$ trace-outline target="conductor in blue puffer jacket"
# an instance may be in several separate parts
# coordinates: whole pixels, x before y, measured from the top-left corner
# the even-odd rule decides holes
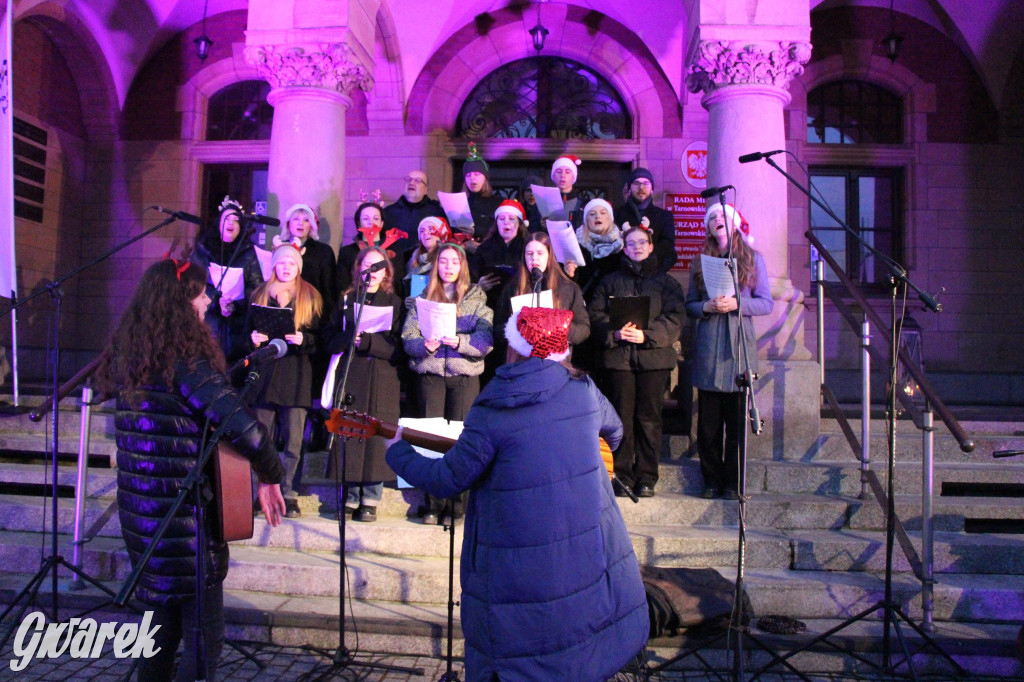
[[[448,497],[470,489],[461,559],[461,616],[465,642],[466,679],[472,681],[606,681],[644,649],[649,629],[647,603],[638,565],[600,453],[599,436],[616,448],[622,436],[622,425],[615,411],[587,376],[565,363],[573,311],[526,307],[506,324],[510,363],[502,366],[474,402],[457,443],[440,460],[423,457],[401,438],[401,428],[388,443],[387,462],[402,478],[438,497]]]

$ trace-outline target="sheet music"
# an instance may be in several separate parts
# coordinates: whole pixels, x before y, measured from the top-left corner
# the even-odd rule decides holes
[[[372,305],[361,306],[357,302],[354,306],[354,319],[358,319],[359,323],[357,333],[360,334],[366,332],[370,333],[390,331],[393,321],[393,315],[394,309],[390,306],[370,306]],[[362,312],[360,317],[360,310],[362,307]]]
[[[453,303],[442,303],[428,300],[424,298],[416,298],[415,301],[421,334],[424,339],[432,339],[439,340],[443,338],[452,338],[456,336],[457,305]]]
[[[726,258],[717,258],[703,254],[701,256],[702,272],[706,289],[710,298],[713,299],[722,296],[735,296],[735,289],[731,273]]]
[[[257,247],[254,248],[260,266],[264,282],[269,280],[273,270],[272,261],[272,252],[268,250]]]
[[[209,279],[215,288],[220,284],[221,300],[225,302],[233,302],[244,298],[244,272],[242,268],[236,267],[225,267],[215,263],[209,263]]]
[[[553,220],[564,221],[568,219],[560,188],[554,187],[548,187],[535,185],[531,185],[538,209],[543,219],[548,220]]]
[[[474,222],[468,202],[468,195],[464,192],[452,193],[442,192],[438,191],[438,198],[447,217],[449,224],[453,230],[457,230],[461,232],[471,232]]]
[[[449,421],[443,418],[402,418],[398,421],[399,426],[457,440],[463,429],[463,421]],[[443,457],[444,453],[429,450],[420,446],[413,446],[418,453],[428,458],[437,459]],[[398,489],[414,487],[399,476],[396,481]]]
[[[534,303],[535,295],[531,293],[514,296],[510,299],[513,314],[517,313],[524,307],[554,308],[553,301],[553,295],[551,290],[539,291],[538,304]]]
[[[564,265],[567,261],[571,260],[581,267],[586,264],[581,247],[571,223],[566,220],[559,221],[547,220],[546,225],[556,260]]]

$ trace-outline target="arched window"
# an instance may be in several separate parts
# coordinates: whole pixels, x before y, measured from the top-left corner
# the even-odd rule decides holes
[[[268,82],[260,80],[252,80],[235,83],[219,91],[210,99],[208,107],[206,141],[270,140],[273,109],[267,101],[267,97],[270,87]]]
[[[819,86],[807,94],[807,143],[844,144],[899,144],[903,142],[903,102],[900,97],[876,85],[858,80],[842,80]]]
[[[477,139],[483,138],[621,139],[632,137],[632,122],[622,98],[607,80],[581,63],[557,57],[533,57],[505,64],[489,74],[474,89],[462,107],[458,119],[457,136]]]

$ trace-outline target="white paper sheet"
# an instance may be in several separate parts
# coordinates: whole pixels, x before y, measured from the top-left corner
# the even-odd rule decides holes
[[[359,319],[358,333],[370,332],[369,333],[390,331],[393,321],[393,315],[394,309],[389,306],[361,306],[358,304],[354,304],[354,319]],[[362,312],[360,318],[360,310],[362,307]]]
[[[265,282],[269,280],[273,269],[272,262],[272,252],[268,250],[257,247],[253,250],[255,250],[262,274]]]
[[[531,186],[541,217],[546,220],[556,220],[563,221],[568,219],[560,188],[554,187],[549,187],[534,185]]]
[[[433,339],[452,338],[456,336],[457,305],[453,303],[442,303],[428,300],[424,298],[416,298],[415,301],[421,334],[424,339]]]
[[[242,268],[236,267],[224,267],[215,263],[209,263],[209,281],[216,287],[220,284],[221,300],[225,302],[232,302],[244,298],[244,272]]]
[[[534,302],[535,296],[531,293],[514,296],[510,299],[513,314],[517,313],[524,307],[554,308],[553,301],[553,295],[550,289],[539,292],[538,303]]]
[[[717,258],[702,254],[701,256],[702,272],[705,285],[709,298],[713,299],[722,296],[735,296],[735,289],[731,272],[728,266],[726,258]]]
[[[570,222],[566,220],[559,221],[547,220],[546,225],[556,260],[564,265],[567,261],[571,260],[581,267],[586,264],[581,247],[576,237],[575,231]]]
[[[463,421],[449,421],[443,418],[429,418],[423,419],[403,418],[398,421],[400,426],[457,440],[463,429]],[[437,459],[443,457],[444,453],[434,451],[418,446],[413,446],[418,453],[428,458]],[[400,477],[397,477],[397,485],[399,489],[414,487]]]
[[[438,198],[447,217],[449,224],[453,230],[463,232],[472,232],[472,228],[474,221],[470,209],[468,201],[468,195],[464,192],[452,193],[442,192],[438,191]]]

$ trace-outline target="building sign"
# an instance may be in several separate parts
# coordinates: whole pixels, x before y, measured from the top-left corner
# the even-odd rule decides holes
[[[700,253],[706,238],[704,219],[706,208],[706,200],[697,193],[665,193],[665,208],[673,214],[675,233],[675,248],[677,256],[677,262],[673,270],[688,271],[691,260]]]
[[[682,174],[690,185],[701,190],[705,189],[707,185],[707,168],[708,164],[707,143],[703,141],[695,141],[686,147],[680,161]]]

